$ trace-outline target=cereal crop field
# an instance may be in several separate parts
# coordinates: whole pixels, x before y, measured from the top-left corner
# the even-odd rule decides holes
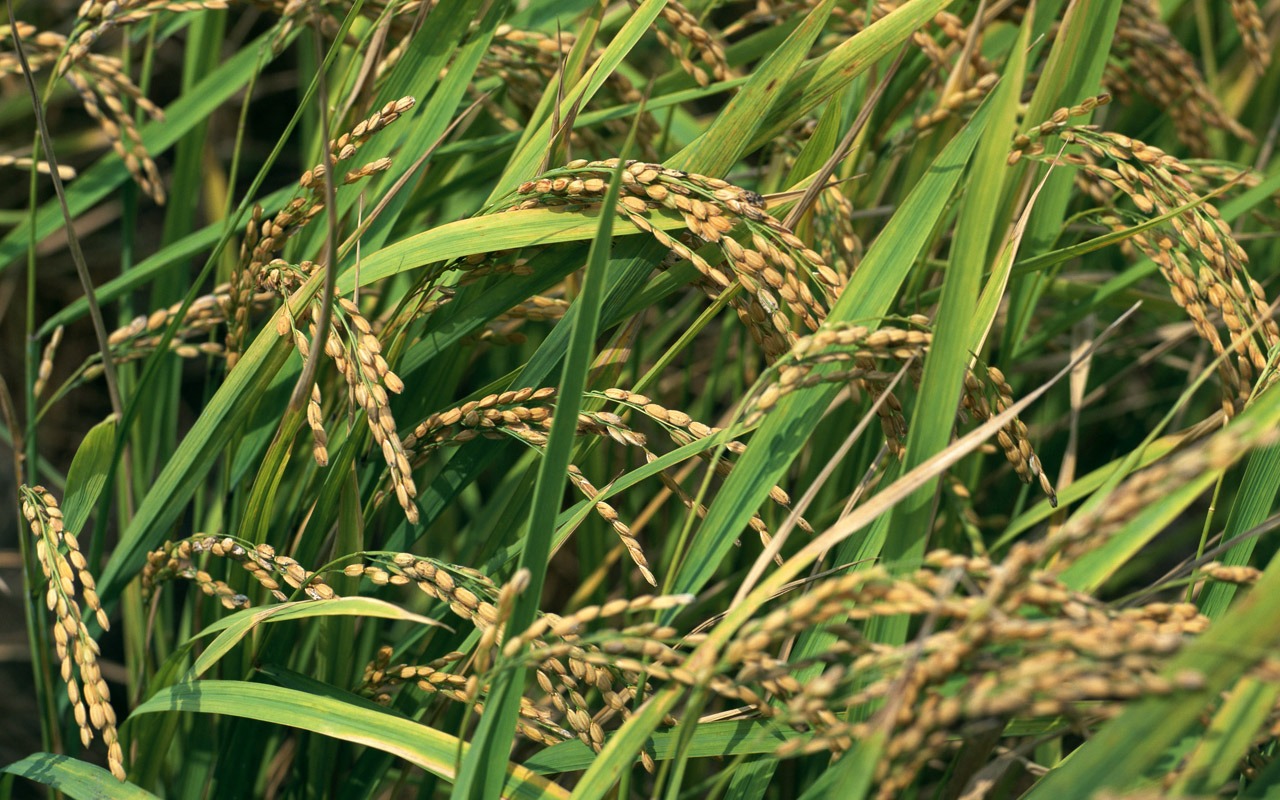
[[[0,31],[0,669],[0,797],[728,800],[1280,797],[1280,325],[1280,1],[1251,0],[6,0]]]

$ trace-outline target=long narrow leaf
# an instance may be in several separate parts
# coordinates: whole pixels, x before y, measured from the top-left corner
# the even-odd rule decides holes
[[[199,681],[167,687],[133,710],[134,715],[179,711],[233,716],[301,729],[388,752],[452,783],[455,778],[454,757],[459,748],[466,750],[467,745],[430,727],[385,713],[309,693],[264,684],[229,681]],[[526,769],[509,763],[503,758],[499,763],[503,778],[499,788],[505,797],[533,800],[567,797],[566,792]]]

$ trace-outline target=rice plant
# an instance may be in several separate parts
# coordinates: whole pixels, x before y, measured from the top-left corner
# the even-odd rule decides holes
[[[1280,568],[1273,562],[1280,469],[1277,277],[1280,4],[1064,0],[128,0],[8,3],[0,54],[6,209],[0,216],[0,408],[14,511],[0,527],[0,581],[23,682],[0,712],[0,796],[145,797],[898,798],[1270,797],[1280,788]]]

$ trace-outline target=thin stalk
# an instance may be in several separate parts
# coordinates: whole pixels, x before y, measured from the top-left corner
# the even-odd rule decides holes
[[[100,308],[97,302],[88,268],[75,231],[64,188],[59,172],[39,93],[21,42],[11,0],[5,0],[17,58],[27,87],[31,97],[40,139],[50,170],[50,175],[66,225],[67,241],[87,303],[94,330],[103,359],[104,376],[113,411],[117,418],[122,418],[122,407],[114,364],[111,360],[107,333]]]
[[[39,483],[39,468],[34,387],[41,355],[35,335],[36,263],[36,221],[38,173],[32,168],[29,181],[29,212],[30,235],[28,239],[25,305],[25,345],[23,397],[26,411],[26,427],[25,436],[18,426],[12,399],[7,386],[0,376],[0,397],[13,441],[14,458],[15,500],[18,496],[18,488],[24,483]],[[37,589],[37,576],[41,574],[26,534],[26,523],[19,509],[21,504],[15,503],[18,536],[23,569],[23,608],[31,655],[33,683],[41,713],[40,725],[42,746],[49,752],[58,752],[62,749],[56,702],[52,689],[54,681],[49,654],[48,632],[43,625],[36,610],[40,595]],[[11,28],[16,43],[17,34],[11,4],[8,8]]]
[[[1202,558],[1210,537],[1213,519],[1222,487],[1224,482],[1225,471],[1218,475],[1210,502],[1205,514],[1205,518],[1195,556],[1196,561]],[[1195,598],[1195,580],[1187,586],[1185,597],[1187,603],[1193,602]]]
[[[319,310],[315,323],[316,330],[311,346],[311,351],[288,404],[288,411],[294,412],[303,410],[308,401],[328,335],[332,317],[332,305],[336,290],[337,266],[334,262],[338,249],[338,212],[333,174],[334,160],[329,151],[330,126],[327,84],[323,63],[316,75],[322,152],[325,165],[324,178],[327,230],[324,254],[325,274]],[[325,51],[316,19],[319,15],[318,7],[314,7],[312,30],[317,54]]]

